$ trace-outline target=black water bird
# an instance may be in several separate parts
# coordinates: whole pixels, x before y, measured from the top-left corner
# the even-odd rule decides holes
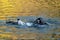
[[[48,24],[44,21],[43,20],[42,18],[38,18],[33,22],[36,24],[42,25],[46,25]]]

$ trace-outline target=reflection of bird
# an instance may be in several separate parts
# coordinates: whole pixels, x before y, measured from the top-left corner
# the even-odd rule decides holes
[[[26,25],[28,26],[32,26],[33,24],[34,23],[27,22]]]

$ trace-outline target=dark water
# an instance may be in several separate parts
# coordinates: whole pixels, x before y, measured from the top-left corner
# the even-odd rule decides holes
[[[0,20],[0,27],[4,26],[7,27],[6,29],[0,28],[0,30],[5,30],[5,32],[13,32],[13,30],[11,30],[8,27],[14,28],[13,27],[16,28],[17,30],[20,30],[20,29],[26,31],[26,32],[23,32],[23,33],[26,33],[26,32],[33,32],[33,33],[56,33],[59,34],[60,32],[56,32],[55,30],[57,30],[60,29],[60,19],[59,18],[45,18],[43,17],[43,20],[48,23],[49,25],[40,25],[40,27],[37,27],[37,26],[35,27],[33,26],[32,27],[27,27],[27,26],[20,26],[20,25],[11,25],[11,24],[6,24],[5,22],[6,22],[6,20]],[[29,16],[28,17],[27,16],[25,17],[23,16],[23,17],[17,17],[16,19],[14,19],[15,20],[18,19],[18,18],[24,21],[24,22],[32,22],[39,17]],[[15,32],[19,34],[22,33],[22,32],[18,32],[18,31]],[[13,19],[13,18],[12,18]],[[52,31],[51,30],[52,30]],[[51,32],[50,32],[51,31]]]

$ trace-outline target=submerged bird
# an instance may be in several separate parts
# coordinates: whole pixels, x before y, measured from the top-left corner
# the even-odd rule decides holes
[[[6,21],[6,24],[9,24],[18,25],[18,23],[13,21]]]

